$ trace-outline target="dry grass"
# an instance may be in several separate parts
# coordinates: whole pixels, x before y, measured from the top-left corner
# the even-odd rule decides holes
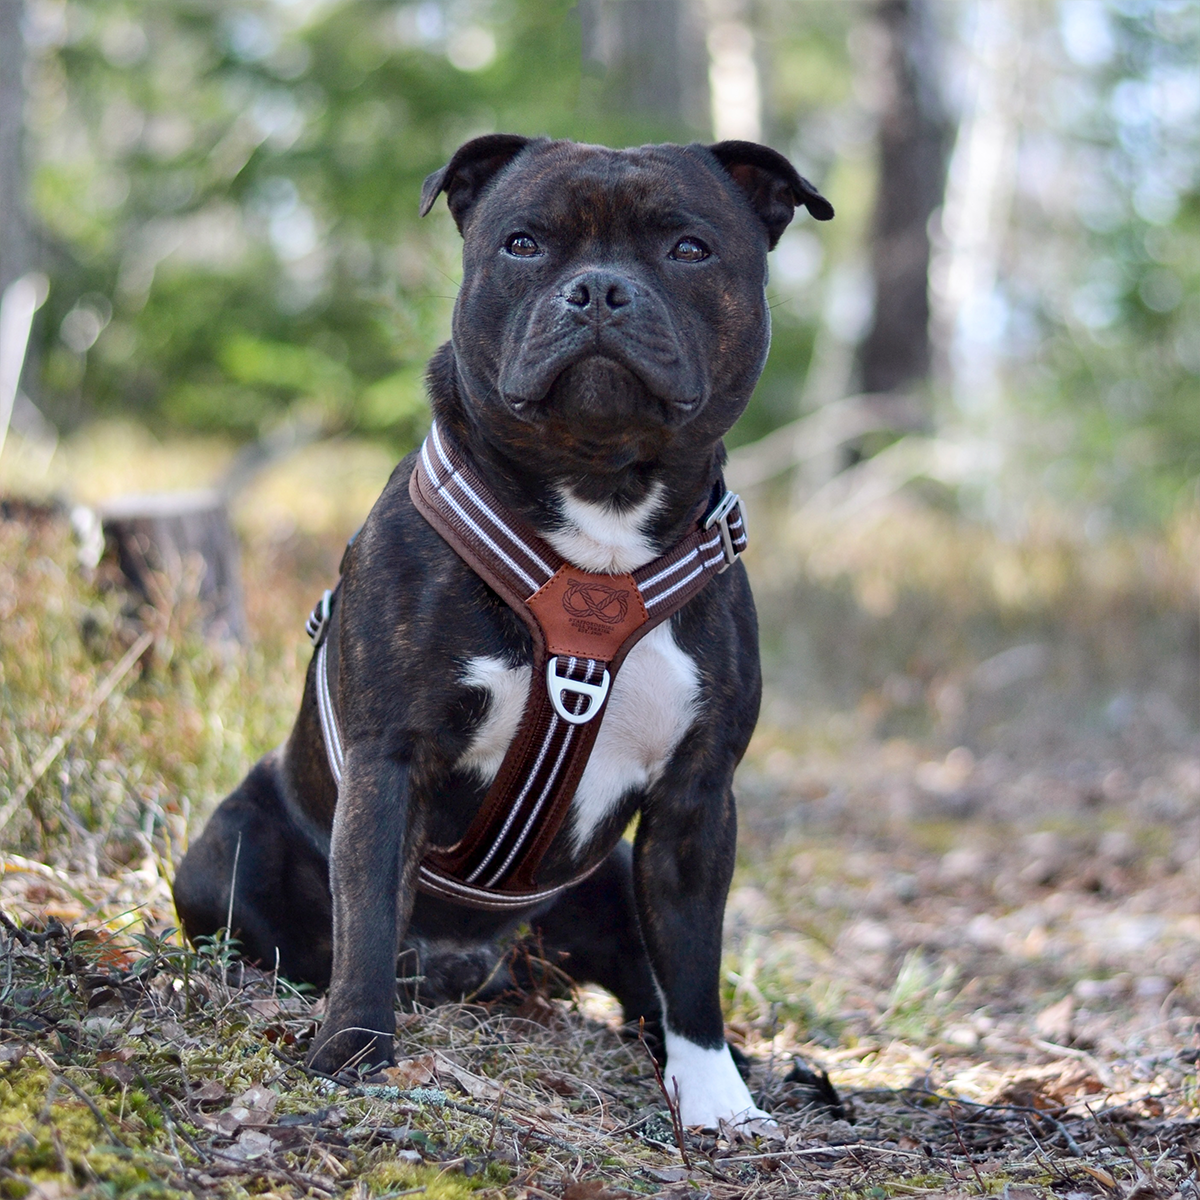
[[[0,522],[0,777],[7,796],[144,628],[154,645],[68,745],[4,831],[0,907],[15,924],[0,937],[0,1191],[13,1196],[191,1194],[519,1196],[597,1200],[632,1192],[676,1197],[966,1195],[1195,1198],[1200,1143],[1200,915],[1200,745],[1147,686],[1106,675],[1096,722],[1053,710],[1063,676],[1052,668],[989,690],[979,663],[1037,626],[1053,657],[1064,626],[1085,643],[1100,630],[1192,620],[1184,554],[1173,546],[1110,548],[1107,593],[1091,574],[1090,611],[1064,603],[1086,565],[1064,540],[1009,548],[958,529],[951,553],[942,517],[848,529],[841,543],[816,526],[787,534],[804,571],[758,564],[775,685],[741,781],[742,855],[728,914],[725,989],[730,1035],[755,1059],[753,1089],[780,1119],[780,1137],[688,1134],[685,1168],[646,1058],[600,995],[516,998],[506,1009],[454,1006],[397,1017],[406,1059],[391,1075],[349,1088],[307,1075],[300,1064],[321,1005],[267,975],[230,966],[221,945],[186,951],[173,933],[167,880],[192,828],[253,759],[287,732],[307,656],[302,617],[331,576],[354,514],[339,506],[346,479],[294,521],[289,498],[313,490],[309,476],[265,478],[243,525],[252,650],[209,649],[193,635],[185,587],[169,611],[133,611],[109,575],[82,573],[64,520],[23,510]],[[814,704],[792,678],[796,598],[819,601],[805,644],[846,642],[870,671],[849,705]],[[994,563],[1016,559],[1039,580],[1014,609]],[[787,1081],[795,1056],[830,1078],[845,1107],[839,1115],[811,1075]],[[1111,688],[1131,694],[1129,719],[1109,720]],[[364,492],[378,467],[367,453],[354,469]],[[877,644],[895,656],[886,670],[870,664]],[[955,621],[927,619],[941,595]],[[947,562],[912,565],[935,544]],[[1178,713],[1188,695],[1160,687]],[[1162,567],[1142,588],[1145,560]]]

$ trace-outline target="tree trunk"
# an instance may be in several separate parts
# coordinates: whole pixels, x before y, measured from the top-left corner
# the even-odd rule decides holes
[[[578,7],[581,25],[583,59],[604,68],[603,99],[606,107],[657,127],[672,136],[707,134],[710,122],[708,95],[708,60],[697,0],[580,0]]]
[[[131,495],[106,504],[100,512],[106,543],[115,553],[120,570],[133,589],[148,603],[163,612],[192,601],[198,603],[198,616],[208,638],[245,640],[246,632],[240,576],[240,554],[223,499],[215,491]]]
[[[877,82],[881,89],[878,140],[879,174],[871,242],[871,263],[874,282],[874,311],[871,325],[858,350],[859,389],[870,394],[917,389],[928,379],[932,365],[928,272],[930,256],[929,219],[942,202],[950,127],[941,99],[938,43],[928,0],[880,0],[875,13],[885,43]]]
[[[0,294],[12,282],[31,268],[32,260],[25,209],[24,130],[24,92],[23,77],[25,46],[21,25],[23,0],[0,0]]]

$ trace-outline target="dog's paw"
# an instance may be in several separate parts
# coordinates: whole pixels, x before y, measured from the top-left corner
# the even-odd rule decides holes
[[[735,1127],[762,1122],[774,1128],[772,1117],[754,1104],[747,1086],[738,1071],[728,1047],[707,1049],[669,1031],[666,1035],[667,1064],[663,1074],[669,1094],[674,1094],[677,1085],[680,1115],[683,1125],[719,1129],[722,1123]]]
[[[394,1063],[393,1041],[392,1036],[357,1027],[339,1029],[321,1030],[316,1043],[310,1052],[307,1064],[310,1069],[321,1074],[335,1076],[352,1071],[364,1076]]]

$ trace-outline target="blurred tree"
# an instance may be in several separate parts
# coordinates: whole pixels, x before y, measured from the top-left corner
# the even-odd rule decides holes
[[[155,425],[221,429],[252,436],[285,417],[412,442],[424,420],[423,363],[446,325],[457,272],[457,246],[444,213],[416,225],[419,182],[470,135],[497,127],[621,140],[646,124],[617,114],[579,112],[580,33],[567,1],[515,0],[500,22],[491,3],[397,5],[383,0],[345,0],[305,10],[262,0],[226,3],[95,0],[87,4],[34,0],[28,38],[34,60],[35,205],[53,253],[57,285],[46,324],[46,383],[54,419],[70,425],[97,413],[130,413]]]
[[[606,110],[633,116],[652,127],[660,128],[664,139],[683,140],[710,135],[710,118],[703,16],[698,0],[580,0],[577,11],[581,25],[583,62],[603,68],[599,100]]]
[[[929,377],[932,359],[929,325],[928,272],[930,257],[929,220],[942,203],[946,158],[953,130],[942,100],[942,58],[937,30],[928,0],[880,0],[875,13],[880,46],[869,62],[877,92],[878,128],[878,169],[870,251],[873,291],[872,320],[857,352],[859,389],[870,394],[918,389]]]
[[[21,28],[23,0],[0,0],[0,293],[32,265],[25,210],[26,184],[23,138],[25,44]]]

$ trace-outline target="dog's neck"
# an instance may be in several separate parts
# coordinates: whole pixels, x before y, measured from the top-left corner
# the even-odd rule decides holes
[[[464,403],[452,371],[442,370],[436,358],[429,375],[433,412],[440,426],[468,456],[500,502],[536,529],[562,556],[582,569],[604,574],[633,571],[680,540],[707,508],[726,455],[721,441],[698,445],[685,434],[670,439],[656,457],[597,468],[595,459],[581,456],[572,446],[559,444],[535,423],[489,412],[487,421],[478,419]]]

